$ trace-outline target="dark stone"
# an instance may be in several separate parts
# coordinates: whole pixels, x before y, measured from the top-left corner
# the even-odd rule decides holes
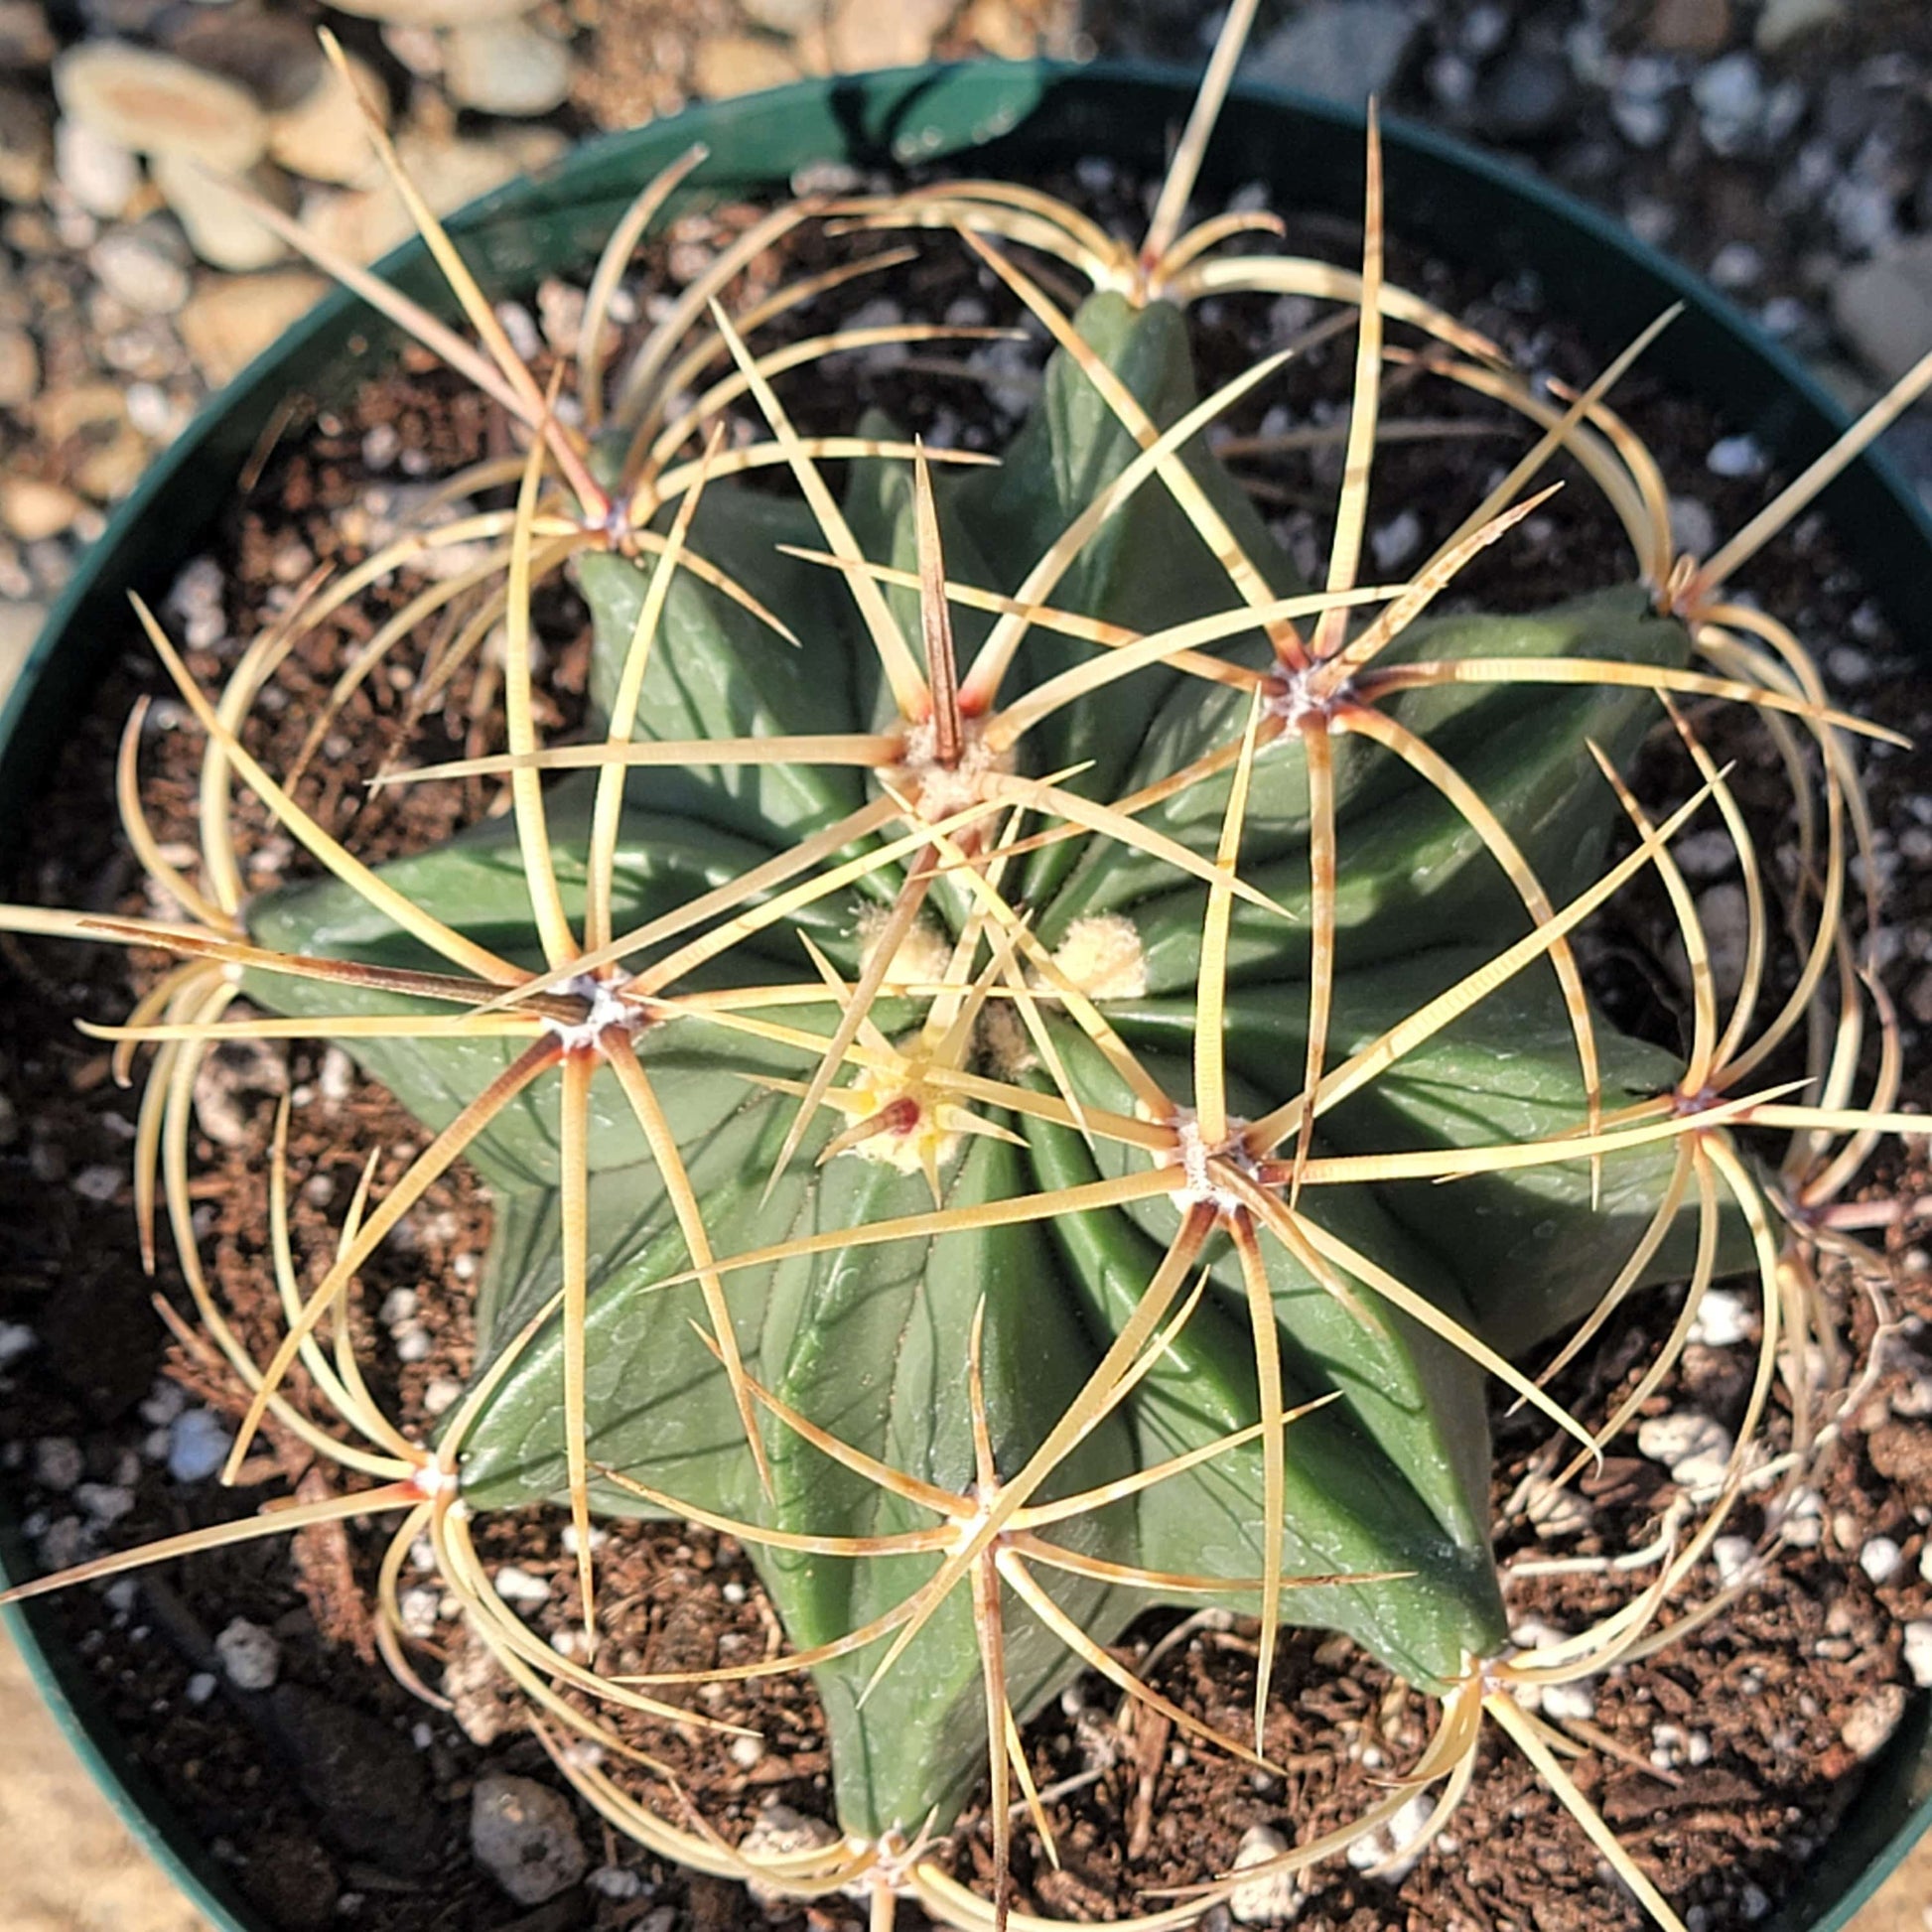
[[[267,1696],[268,1724],[276,1742],[291,1762],[304,1796],[317,1808],[322,1833],[343,1852],[401,1875],[423,1874],[436,1865],[444,1831],[431,1799],[421,1758],[409,1741],[381,1722],[305,1686],[285,1683]]]
[[[164,1334],[151,1303],[149,1285],[118,1257],[104,1258],[81,1250],[74,1255],[74,1272],[65,1275],[38,1317],[39,1333],[48,1363],[101,1425],[123,1417],[149,1394],[161,1364]]]
[[[307,1835],[284,1833],[267,1836],[252,1847],[249,1862],[241,1876],[243,1890],[270,1921],[285,1932],[321,1932],[333,1922],[342,1888],[338,1873],[321,1845]]]
[[[1575,107],[1575,85],[1570,66],[1560,53],[1530,46],[1516,46],[1480,81],[1470,109],[1472,124],[1480,134],[1498,141],[1532,141],[1571,129]]]

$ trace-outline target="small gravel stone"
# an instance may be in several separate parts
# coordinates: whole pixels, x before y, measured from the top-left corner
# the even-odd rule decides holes
[[[826,1821],[805,1815],[784,1804],[773,1802],[761,1808],[739,1848],[745,1856],[770,1860],[818,1850],[835,1843],[838,1833]],[[746,1886],[755,1900],[765,1907],[785,1901],[785,1894],[756,1879],[749,1879]]]
[[[177,322],[183,341],[210,386],[222,386],[327,292],[329,285],[322,277],[304,269],[287,268],[243,277],[225,277],[205,282],[184,307]]]
[[[1875,1536],[1865,1541],[1860,1552],[1859,1560],[1861,1568],[1874,1585],[1882,1585],[1892,1578],[1898,1570],[1902,1560],[1902,1549],[1891,1537]]]
[[[140,166],[133,153],[92,126],[70,117],[63,117],[55,127],[55,163],[57,179],[83,210],[102,219],[117,219],[128,207],[140,186]]]
[[[1433,1811],[1434,1801],[1429,1793],[1418,1793],[1384,1825],[1349,1847],[1346,1860],[1355,1869],[1373,1872],[1380,1881],[1395,1885],[1408,1874],[1426,1848],[1421,1837]],[[1548,1709],[1546,1690],[1544,1708]]]
[[[696,93],[709,98],[727,98],[779,85],[798,76],[800,69],[792,55],[783,47],[765,38],[743,35],[732,35],[706,40],[694,54],[693,82]]]
[[[491,114],[526,117],[544,114],[561,104],[568,94],[571,79],[569,51],[562,42],[538,32],[520,20],[502,19],[460,26],[449,36],[445,49],[445,82],[458,103]]]
[[[164,53],[117,40],[92,40],[69,48],[53,66],[54,88],[65,113],[136,153],[193,155],[221,172],[242,173],[259,158],[266,142],[266,122],[253,96],[238,83]]]
[[[84,1458],[77,1443],[67,1437],[51,1437],[40,1440],[35,1446],[34,1480],[40,1486],[65,1493],[71,1490],[83,1477],[85,1470]]]
[[[937,38],[954,11],[955,0],[893,0],[893,4],[881,5],[878,0],[833,0],[826,41],[833,65],[841,72],[915,65],[928,60]]]
[[[1421,548],[1424,532],[1420,517],[1413,509],[1405,508],[1370,532],[1369,543],[1377,568],[1384,573],[1396,571],[1409,562]]]
[[[1916,235],[1882,256],[1852,266],[1835,279],[1832,289],[1832,318],[1846,342],[1881,382],[1897,382],[1932,345],[1932,235]]]
[[[1228,1911],[1234,1920],[1245,1925],[1283,1924],[1295,1918],[1305,1897],[1293,1873],[1278,1871],[1237,1884],[1228,1895]],[[1291,1848],[1288,1840],[1268,1825],[1250,1826],[1239,1843],[1232,1864],[1233,1870],[1247,1869],[1286,1855]]]
[[[1712,972],[1721,996],[1729,997],[1739,990],[1749,946],[1750,919],[1749,900],[1741,883],[1724,882],[1706,890],[1697,896],[1696,908],[1708,948]]]
[[[78,495],[62,484],[26,477],[12,477],[0,482],[0,526],[25,543],[35,543],[68,531],[84,506]]]
[[[245,179],[217,176],[195,162],[172,156],[156,156],[151,168],[152,177],[199,258],[214,266],[236,272],[252,272],[286,257],[288,247],[240,197],[245,193],[270,202],[290,201],[283,178],[262,169]]]
[[[1310,0],[1259,46],[1245,67],[1255,78],[1355,104],[1388,92],[1421,27],[1419,13],[1401,0]]]
[[[644,1878],[631,1867],[616,1864],[606,1864],[589,1873],[586,1882],[590,1889],[600,1896],[616,1900],[631,1900],[642,1896],[646,1889]]]
[[[80,1482],[73,1490],[74,1497],[95,1525],[106,1526],[121,1519],[133,1508],[135,1499],[131,1488],[121,1484]]]
[[[1735,155],[1751,144],[1764,122],[1765,88],[1755,56],[1739,51],[1712,62],[1698,72],[1692,83],[1692,95],[1700,113],[1700,125],[1705,141],[1715,153],[1724,156]]]
[[[152,233],[139,229],[116,229],[103,235],[87,253],[87,263],[104,289],[127,307],[143,315],[163,316],[176,314],[187,302],[193,284],[187,270]]]
[[[1924,1688],[1932,1688],[1932,1620],[1915,1620],[1905,1625],[1902,1634],[1902,1654],[1905,1665],[1915,1685]]]
[[[207,1480],[221,1468],[232,1444],[232,1436],[218,1417],[207,1408],[193,1408],[178,1416],[168,1430],[167,1473],[177,1482],[192,1483]]]
[[[1730,1433],[1711,1417],[1685,1411],[1646,1420],[1639,1427],[1637,1439],[1640,1454],[1666,1465],[1675,1481],[1691,1490],[1720,1483],[1733,1445]]]
[[[1738,435],[1721,439],[1713,445],[1706,459],[1707,467],[1713,475],[1727,479],[1745,478],[1761,474],[1767,466],[1762,447],[1749,435]]]
[[[38,1346],[38,1339],[32,1329],[21,1323],[0,1322],[0,1369],[5,1369]]]
[[[389,96],[376,71],[355,55],[345,57],[352,80],[345,80],[332,64],[325,64],[309,92],[270,118],[267,153],[279,165],[311,180],[345,185],[368,185],[382,178],[382,170],[369,138],[362,102],[366,101],[383,122],[388,118]]]
[[[196,1706],[206,1705],[218,1691],[219,1681],[214,1673],[203,1671],[192,1674],[185,1687],[185,1695],[189,1703]]]
[[[1741,1536],[1723,1536],[1714,1541],[1711,1554],[1719,1572],[1721,1585],[1726,1588],[1742,1581],[1753,1573],[1759,1562],[1756,1546],[1751,1539]]]
[[[497,1595],[506,1602],[514,1604],[536,1604],[548,1601],[551,1593],[548,1582],[512,1565],[505,1565],[495,1573],[492,1581]]]
[[[527,1778],[493,1774],[480,1779],[474,1789],[471,1818],[471,1846],[478,1860],[512,1900],[525,1905],[539,1905],[573,1886],[584,1876],[588,1862],[570,1804],[552,1788]]]
[[[281,1659],[280,1645],[271,1632],[248,1619],[238,1617],[231,1620],[214,1638],[214,1647],[226,1676],[238,1689],[247,1692],[264,1692],[273,1687],[278,1678]]]
[[[1845,0],[1766,0],[1754,31],[1754,43],[1761,53],[1775,54],[1811,35],[1835,25],[1846,16]]]
[[[1841,1740],[1862,1761],[1872,1756],[1889,1740],[1904,1714],[1907,1693],[1902,1685],[1889,1684],[1878,1687],[1856,1706],[1841,1727]]]
[[[1594,1693],[1589,1680],[1580,1680],[1574,1683],[1545,1686],[1541,1694],[1541,1712],[1557,1722],[1572,1721],[1587,1722],[1593,1720],[1596,1708]]]
[[[1732,1290],[1711,1289],[1700,1302],[1698,1313],[1690,1332],[1690,1338],[1707,1346],[1718,1347],[1733,1346],[1752,1338],[1756,1325],[1753,1311],[1747,1298]]]

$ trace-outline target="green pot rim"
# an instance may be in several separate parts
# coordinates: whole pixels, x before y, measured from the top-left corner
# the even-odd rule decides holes
[[[1157,170],[1193,94],[1193,75],[1146,65],[975,64],[813,80],[710,105],[581,145],[552,168],[475,203],[450,222],[492,292],[526,290],[545,273],[584,262],[636,186],[697,140],[711,151],[690,189],[703,197],[768,190],[817,162],[916,166],[976,150],[1052,166],[1095,154],[1142,173]],[[1809,461],[1848,423],[1844,410],[1789,353],[1688,271],[1570,197],[1438,133],[1389,117],[1383,125],[1389,207],[1404,209],[1400,231],[1453,261],[1536,274],[1548,301],[1608,353],[1673,302],[1685,312],[1646,356],[1646,368],[1705,400],[1789,470]],[[99,662],[125,641],[124,593],[161,586],[207,528],[277,409],[297,393],[339,394],[394,341],[393,331],[348,293],[331,293],[203,408],[114,515],[54,606],[0,719],[0,821],[9,823],[45,770]],[[131,1831],[219,1932],[273,1932],[164,1799],[111,1726],[45,1605],[4,1612],[36,1683],[83,1762]],[[1920,1692],[1868,1776],[1865,1796],[1763,1932],[1839,1932],[1932,1824],[1932,1696]],[[1284,200],[1353,215],[1361,205],[1363,119],[1358,111],[1284,89],[1237,84],[1222,115],[1204,177],[1209,186],[1261,179],[1285,186]],[[1932,519],[1880,452],[1868,449],[1819,500],[1839,537],[1901,637],[1931,657]],[[440,293],[426,248],[412,241],[383,258],[379,272],[426,300]],[[37,1574],[11,1509],[0,1505],[0,1580]]]

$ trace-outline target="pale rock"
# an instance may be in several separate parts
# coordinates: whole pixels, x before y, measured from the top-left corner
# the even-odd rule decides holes
[[[1729,291],[1749,288],[1761,279],[1765,267],[1761,253],[1747,242],[1732,240],[1722,245],[1713,256],[1707,272],[1710,280],[1718,287]]]
[[[1850,267],[1836,277],[1832,291],[1833,319],[1840,333],[1870,371],[1886,384],[1899,380],[1932,347],[1932,234],[1920,234],[1901,243],[1890,252]]]
[[[1738,153],[1751,144],[1763,125],[1766,103],[1763,81],[1754,56],[1740,51],[1712,62],[1698,72],[1692,82],[1692,96],[1698,108],[1705,142],[1716,154],[1726,156]]]
[[[140,187],[141,170],[134,153],[84,121],[66,115],[57,122],[54,137],[56,177],[80,207],[102,219],[117,219],[129,207]]]
[[[1846,0],[1766,0],[1754,31],[1755,46],[1763,53],[1775,54],[1813,34],[1837,24],[1847,16]]]
[[[223,386],[330,289],[326,279],[305,269],[286,268],[243,277],[211,279],[199,288],[182,311],[177,323],[184,343],[209,386]]]
[[[1907,1695],[1903,1685],[1887,1684],[1876,1688],[1856,1706],[1841,1727],[1840,1738],[1859,1760],[1863,1761],[1876,1754],[1891,1737],[1904,1714]]]
[[[416,78],[439,79],[443,70],[444,41],[434,28],[397,23],[381,27],[381,40],[388,52]]]
[[[530,117],[548,113],[568,97],[571,74],[569,50],[563,43],[513,18],[463,25],[450,34],[445,50],[445,83],[452,96],[463,105],[490,114]]]
[[[1286,1924],[1299,1911],[1304,1895],[1294,1873],[1274,1871],[1235,1885],[1228,1895],[1228,1912],[1235,1921],[1247,1925]],[[1237,1871],[1264,1864],[1287,1854],[1292,1848],[1282,1835],[1268,1826],[1256,1824],[1243,1834],[1230,1868]]]
[[[270,1631],[247,1619],[238,1617],[231,1620],[214,1638],[214,1648],[227,1678],[237,1689],[247,1692],[263,1692],[273,1687],[279,1675],[281,1653],[279,1644]]]
[[[0,408],[24,408],[32,402],[38,392],[40,380],[40,360],[34,338],[23,327],[0,327]]]
[[[1424,533],[1421,519],[1413,508],[1405,507],[1386,522],[1378,525],[1369,532],[1369,544],[1377,569],[1385,575],[1399,570],[1413,559],[1421,549]]]
[[[1726,1588],[1749,1580],[1761,1567],[1755,1542],[1746,1537],[1733,1535],[1716,1538],[1711,1549],[1712,1558],[1718,1569],[1721,1586]]]
[[[233,1440],[218,1416],[204,1407],[185,1410],[170,1426],[167,1467],[170,1477],[181,1484],[207,1481],[222,1468]]]
[[[1589,1680],[1579,1680],[1574,1682],[1550,1685],[1543,1688],[1541,1696],[1541,1710],[1543,1715],[1557,1722],[1588,1722],[1594,1719],[1596,1705],[1594,1693]]]
[[[346,186],[366,187],[381,180],[383,171],[369,135],[358,93],[387,125],[390,99],[376,72],[356,55],[345,59],[352,79],[347,79],[332,65],[326,65],[308,93],[270,118],[267,149],[272,160],[307,179]]]
[[[533,9],[541,0],[331,0],[342,12],[379,21],[386,27],[448,28],[519,17]]]
[[[550,1587],[546,1581],[514,1565],[504,1565],[493,1574],[492,1583],[497,1597],[510,1604],[532,1605],[547,1602],[550,1596]]]
[[[1247,73],[1257,79],[1356,105],[1388,92],[1423,23],[1417,10],[1403,0],[1311,0],[1271,35],[1246,65]]]
[[[1423,1835],[1434,1810],[1434,1797],[1422,1791],[1410,1799],[1387,1823],[1349,1847],[1346,1858],[1355,1869],[1371,1872],[1388,1883],[1397,1883],[1408,1874],[1427,1848]]]
[[[1750,435],[1738,435],[1719,439],[1713,444],[1706,458],[1706,467],[1714,475],[1727,480],[1760,475],[1767,468],[1767,460],[1761,446]]]
[[[833,68],[843,72],[916,65],[929,59],[935,42],[955,11],[955,0],[834,0],[827,31],[827,48]]]
[[[592,1891],[603,1897],[615,1900],[630,1900],[642,1897],[647,1887],[641,1874],[629,1866],[608,1863],[589,1873],[586,1883]]]
[[[1915,1684],[1921,1688],[1932,1688],[1932,1620],[1915,1620],[1904,1625],[1902,1649],[1903,1661]]]
[[[1637,1435],[1639,1453],[1666,1466],[1674,1479],[1689,1490],[1720,1484],[1733,1446],[1729,1433],[1715,1419],[1692,1412],[1676,1412],[1642,1422]]]
[[[538,1906],[579,1882],[589,1864],[570,1803],[551,1787],[526,1778],[492,1773],[480,1779],[474,1789],[471,1816],[471,1846],[478,1860],[506,1894],[519,1904]]]
[[[77,1443],[67,1437],[48,1437],[36,1442],[32,1479],[42,1487],[64,1493],[70,1491],[80,1482],[85,1472],[84,1455]]]
[[[1711,1348],[1734,1346],[1751,1338],[1756,1328],[1754,1313],[1748,1299],[1734,1290],[1711,1289],[1702,1297],[1689,1338]]]
[[[728,35],[704,41],[695,52],[693,71],[694,91],[707,98],[727,98],[783,84],[799,76],[800,69],[787,49],[769,40],[754,36]]]
[[[1882,1586],[1894,1576],[1902,1561],[1902,1551],[1897,1542],[1890,1537],[1874,1536],[1863,1543],[1859,1556],[1860,1567],[1874,1586]]]
[[[1741,884],[1726,881],[1711,887],[1697,897],[1696,907],[1709,950],[1712,973],[1720,995],[1726,998],[1738,992],[1749,947],[1749,900]]]
[[[102,235],[88,251],[87,264],[103,289],[126,308],[142,315],[163,316],[176,314],[188,300],[193,285],[187,267],[150,226],[112,230]]]
[[[241,198],[244,191],[272,203],[290,201],[283,179],[259,167],[244,179],[224,177],[176,156],[157,156],[151,167],[152,179],[183,228],[196,255],[212,266],[235,272],[250,272],[270,266],[288,255],[288,247]]]
[[[0,598],[0,692],[7,691],[27,659],[45,623],[48,606],[31,602],[12,602]],[[0,1368],[13,1358],[8,1351],[8,1338],[17,1332],[11,1324],[0,1323]]]
[[[62,483],[18,476],[0,480],[0,525],[20,541],[31,544],[60,534],[69,528],[83,507],[81,497]]]
[[[742,1857],[753,1861],[780,1859],[829,1847],[838,1840],[838,1832],[824,1820],[810,1817],[780,1803],[769,1803],[760,1810],[739,1847]],[[785,1893],[754,1877],[747,1880],[747,1888],[756,1902],[767,1907],[787,1902]]]
[[[1690,880],[1703,881],[1716,879],[1733,870],[1737,862],[1737,846],[1727,831],[1715,828],[1683,836],[1671,843],[1671,854],[1684,876]]]
[[[260,157],[266,144],[266,120],[252,96],[241,85],[171,56],[122,41],[82,42],[69,49],[54,66],[54,88],[64,112],[139,154],[189,154],[223,172],[242,173]]]
[[[740,0],[741,10],[749,21],[775,34],[792,36],[822,25],[830,0]]]

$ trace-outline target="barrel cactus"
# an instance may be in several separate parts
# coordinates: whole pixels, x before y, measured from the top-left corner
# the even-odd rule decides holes
[[[1259,1620],[1254,1725],[1214,1741],[1265,1764],[1273,1637],[1285,1621],[1340,1630],[1446,1706],[1414,1783],[1465,1780],[1486,1710],[1576,1798],[1519,1687],[1624,1655],[1715,1535],[1747,1467],[1803,1274],[1730,1128],[1802,1129],[1779,1197],[1817,1209],[1887,1115],[1853,1108],[1845,1066],[1818,1105],[1751,1078],[1853,957],[1841,926],[1852,774],[1840,718],[1784,632],[1719,597],[1761,530],[1703,567],[1674,553],[1654,468],[1602,394],[1552,395],[1509,370],[1491,344],[1382,275],[1379,162],[1371,125],[1362,271],[1227,247],[1259,219],[1178,224],[1247,9],[1239,6],[1149,237],[1132,247],[1030,190],[956,181],[836,209],[847,229],[942,230],[978,255],[1050,339],[1037,402],[995,466],[921,449],[884,421],[807,438],[778,394],[796,348],[755,354],[756,316],[689,301],[607,399],[593,348],[576,431],[514,358],[454,258],[484,347],[461,350],[529,429],[514,507],[456,527],[495,547],[473,581],[473,642],[502,621],[507,747],[459,765],[366,774],[384,784],[501,778],[511,807],[436,847],[365,867],[245,750],[248,716],[290,633],[263,637],[214,701],[149,618],[154,641],[208,736],[207,866],[189,881],[132,818],[137,847],[190,924],[8,911],[10,925],[169,945],[184,963],[117,1037],[157,1046],[146,1133],[200,1313],[255,1394],[233,1460],[299,1364],[361,1440],[318,1444],[381,1485],[185,1541],[207,1543],[384,1507],[402,1518],[382,1587],[386,1651],[416,1681],[394,1586],[421,1533],[566,1771],[612,1818],[673,1855],[802,1891],[869,1882],[963,1921],[1006,1914],[949,1881],[923,1851],[982,1789],[1003,1875],[1012,1780],[1034,1796],[1019,1727],[1086,1669],[1201,1732],[1107,1648],[1150,1605],[1223,1606]],[[1764,1342],[1726,1490],[1617,1618],[1546,1656],[1512,1656],[1490,1538],[1489,1383],[1543,1410],[1576,1472],[1635,1412],[1580,1421],[1519,1364],[1568,1329],[1572,1354],[1622,1297],[1662,1279],[1693,1283],[1660,1377],[1715,1274],[1746,1268],[1764,1283]],[[839,1832],[823,1850],[763,1862],[671,1822],[610,1764],[567,1745],[618,1721],[691,1723],[690,1686],[745,1669],[616,1679],[598,1668],[594,1516],[672,1516],[738,1536],[825,1709]],[[316,1288],[279,1244],[288,1337],[266,1365],[245,1357],[204,1277],[185,1208],[190,1096],[198,1056],[226,1033],[339,1039],[431,1136],[402,1180],[355,1208]],[[1358,344],[1340,497],[1320,581],[1306,583],[1205,433],[1299,347],[1202,396],[1186,310],[1230,289],[1339,301]],[[1760,963],[1725,1012],[1668,842],[1695,815],[1750,848],[1742,816],[1677,701],[1744,704],[1819,747],[1828,807],[1798,927],[1798,986],[1759,1018]],[[458,1159],[488,1183],[495,1227],[475,1298],[475,1375],[434,1442],[414,1442],[371,1399],[341,1312],[366,1260]],[[1394,583],[1364,581],[1366,498],[1384,369],[1424,365],[1518,412],[1531,448],[1429,560]],[[1508,538],[1561,451],[1601,490],[1632,538],[1631,580],[1507,617],[1431,609],[1476,553]],[[1593,1007],[1571,938],[1639,873],[1655,873],[1683,927],[1696,1023],[1682,1054],[1624,1035]],[[473,1538],[476,1514],[541,1502],[569,1514],[589,1641],[565,1656],[500,1606]],[[529,669],[533,585],[568,564],[595,622],[590,731],[562,748],[538,742]],[[245,897],[220,819],[238,781],[321,863],[318,877]],[[1703,786],[1654,821],[1623,781],[1643,738],[1679,730]],[[1069,309],[1011,252],[1019,242],[1088,279]],[[621,263],[676,180],[648,189],[608,259]],[[344,674],[359,678],[411,633],[395,622]]]

